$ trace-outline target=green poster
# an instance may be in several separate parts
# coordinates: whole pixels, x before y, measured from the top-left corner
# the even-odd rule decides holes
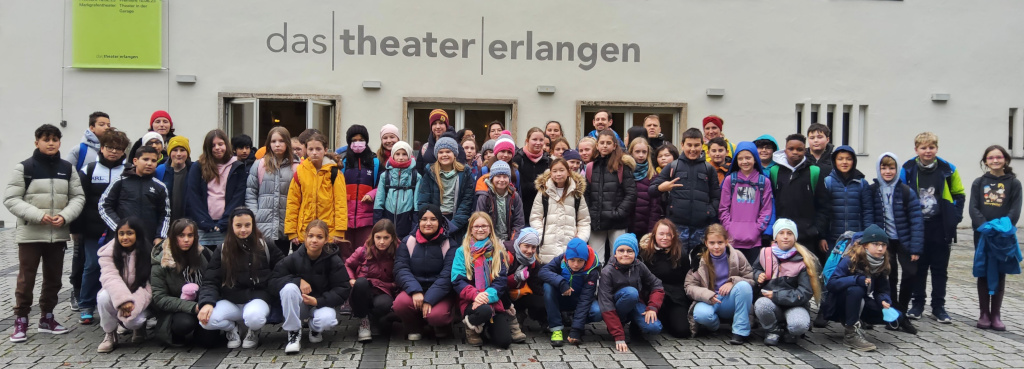
[[[84,68],[158,69],[162,68],[162,0],[72,0],[73,52],[72,67]]]

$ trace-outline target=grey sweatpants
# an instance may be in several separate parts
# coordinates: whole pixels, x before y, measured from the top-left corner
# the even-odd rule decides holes
[[[755,315],[760,323],[768,332],[777,331],[780,320],[786,322],[786,330],[789,334],[796,335],[801,335],[805,333],[809,330],[811,319],[808,310],[801,306],[784,308],[776,305],[766,297],[762,297],[757,299],[754,305]]]

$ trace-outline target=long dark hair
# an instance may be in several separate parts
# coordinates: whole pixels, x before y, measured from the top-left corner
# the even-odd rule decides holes
[[[624,153],[621,147],[618,143],[615,133],[610,129],[606,129],[598,133],[598,140],[603,136],[609,137],[613,143],[613,151],[607,155],[607,170],[610,172],[616,172],[622,169],[623,164],[621,163],[621,159]],[[603,156],[598,149],[597,144],[595,144],[594,151],[597,153],[591,157],[599,157]]]
[[[201,169],[201,173],[204,181],[209,182],[215,180],[219,183],[223,179],[219,177],[219,173],[217,169],[217,165],[227,163],[233,155],[233,150],[227,135],[223,130],[215,129],[207,133],[203,143],[202,153],[198,161]],[[213,153],[213,140],[218,137],[224,141],[226,149],[224,155],[220,160],[216,159]]]
[[[986,164],[986,158],[988,154],[992,151],[997,150],[1003,155],[1005,161],[1003,169],[1005,173],[1015,177],[1015,174],[1010,166],[1011,162],[1011,156],[1003,146],[999,145],[993,145],[986,148],[981,158],[980,163],[983,170],[988,171],[989,169]]]
[[[399,241],[395,224],[388,219],[381,219],[372,226],[370,236],[364,245],[366,249],[365,256],[365,260],[371,260],[382,255],[386,255],[393,260]],[[380,232],[386,232],[391,236],[392,241],[387,250],[383,251],[378,250],[375,245],[374,235]]]
[[[128,289],[133,293],[141,287],[146,285],[150,281],[151,267],[151,262],[149,258],[151,250],[151,243],[145,231],[145,227],[140,219],[133,217],[129,217],[121,220],[114,231],[115,235],[112,256],[114,264],[119,274],[124,277],[126,273],[124,262],[126,249],[120,242],[116,234],[119,229],[126,226],[134,231],[136,235],[135,243],[130,252],[134,252],[134,269],[135,275],[134,280]]]
[[[180,218],[171,223],[167,240],[170,254],[176,264],[175,269],[179,273],[183,271],[187,268],[195,270],[200,266],[202,257],[198,238],[198,229],[196,223],[187,218]],[[189,228],[192,230],[194,237],[193,245],[186,251],[181,250],[177,238]]]
[[[238,207],[232,211],[229,220],[230,231],[226,234],[221,252],[221,263],[224,270],[223,274],[223,287],[233,287],[236,281],[234,279],[234,272],[236,268],[243,268],[245,264],[250,264],[249,273],[253,274],[257,267],[263,265],[258,257],[264,255],[263,247],[265,247],[261,241],[263,237],[256,225],[256,221],[253,211],[246,207]],[[234,218],[244,216],[248,216],[252,221],[252,232],[247,238],[241,239],[234,233],[233,226]],[[251,263],[247,263],[240,258],[247,252],[251,255]],[[269,266],[269,259],[265,261]]]

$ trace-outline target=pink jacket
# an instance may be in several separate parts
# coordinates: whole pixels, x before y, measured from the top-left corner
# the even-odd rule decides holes
[[[759,176],[763,176],[759,170],[753,170],[749,176],[744,176],[741,172],[737,171],[738,178],[749,183],[739,183],[734,187],[731,182],[731,175],[726,175],[721,186],[721,195],[719,209],[719,216],[721,223],[733,238],[733,246],[738,249],[747,249],[761,245],[761,235],[769,225],[773,207],[773,196],[770,178],[764,178],[764,185],[762,189],[758,184]]]
[[[350,279],[366,278],[370,282],[373,287],[390,296],[394,297],[396,289],[394,274],[394,255],[388,255],[382,252],[380,257],[370,260],[366,260],[366,250],[367,246],[361,246],[344,262]]]
[[[131,302],[135,305],[132,314],[127,318],[118,318],[127,321],[135,320],[151,303],[152,291],[150,283],[138,289],[134,293],[130,292],[129,285],[134,282],[135,274],[135,260],[137,252],[126,255],[124,263],[125,271],[124,276],[120,275],[113,261],[114,239],[98,250],[99,262],[101,270],[100,281],[103,290],[107,291],[115,308],[127,302]]]

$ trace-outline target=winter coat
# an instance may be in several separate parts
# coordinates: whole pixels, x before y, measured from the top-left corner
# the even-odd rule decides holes
[[[400,238],[413,233],[418,226],[413,222],[416,215],[416,188],[421,176],[415,171],[415,163],[411,163],[408,168],[395,168],[388,164],[378,184],[374,205],[374,224],[381,219],[390,219],[395,225]]]
[[[488,303],[496,314],[505,312],[504,306],[500,301],[500,297],[506,293],[507,289],[508,265],[502,262],[497,276],[493,279],[485,290],[481,291],[476,287],[476,281],[471,279],[475,270],[466,267],[466,252],[464,247],[460,247],[455,253],[451,267],[450,279],[453,286],[453,290],[459,297],[459,311],[465,311],[467,307],[473,304],[475,298],[481,292],[487,293],[488,297]],[[492,261],[493,257],[484,260],[489,266]]]
[[[657,187],[663,183],[678,177],[676,184],[683,187],[673,188],[665,194],[663,200],[666,205],[666,217],[678,226],[684,226],[702,228],[718,221],[718,213],[721,191],[714,168],[702,158],[692,160],[680,155],[678,159],[669,164],[655,177],[650,186],[649,192],[652,196],[661,197],[662,193]]]
[[[177,196],[182,198],[176,198],[174,186],[175,178],[175,171],[169,162],[158,165],[154,176],[165,185],[172,207],[171,221],[187,216],[189,206],[187,200],[189,183],[187,178],[193,164],[192,160],[188,159],[185,164],[182,176],[186,177],[182,183],[184,187]],[[176,214],[173,210],[176,203],[182,203],[180,210],[180,214]]]
[[[550,172],[546,172],[537,178],[535,185],[538,190],[538,195],[534,200],[529,222],[531,227],[542,232],[542,241],[537,251],[537,258],[539,262],[546,264],[565,252],[569,241],[573,238],[579,238],[585,241],[589,240],[591,229],[591,218],[585,195],[587,185],[582,175],[570,171],[565,190],[571,194],[566,197],[564,203],[559,201],[560,197],[554,183],[550,178]],[[545,215],[543,203],[546,199],[548,203],[548,211]],[[579,202],[578,211],[575,202]]]
[[[109,185],[100,199],[99,214],[106,224],[108,230],[115,231],[119,223],[124,219],[131,217],[137,217],[145,227],[146,234],[152,239],[159,238],[163,239],[167,237],[170,223],[170,206],[169,195],[163,183],[151,175],[140,176],[133,170],[123,172],[121,177]]]
[[[525,153],[523,148],[519,148],[511,161],[515,164],[520,175],[519,180],[521,184],[517,184],[517,188],[525,201],[525,214],[529,214],[532,210],[532,201],[536,196],[538,192],[535,182],[537,178],[548,170],[551,164],[552,159],[547,152],[542,152],[541,158],[535,163],[528,158]]]
[[[833,162],[839,153],[846,152],[853,156],[854,164],[848,176],[844,176],[835,167],[824,181],[831,200],[830,232],[827,237],[829,245],[833,245],[840,236],[847,231],[861,232],[874,222],[873,199],[869,184],[864,178],[864,174],[856,169],[857,163],[856,154],[852,148],[844,145],[837,148],[832,154]]]
[[[822,171],[823,176],[831,173],[833,169],[832,154],[835,148],[832,143],[828,143],[820,158],[815,158],[811,152],[810,146],[808,145],[805,152],[805,156],[809,164],[818,166]],[[777,152],[782,151],[784,152],[784,148],[780,148]]]
[[[445,227],[450,236],[465,233],[467,224],[475,205],[474,191],[476,184],[472,179],[472,175],[467,168],[462,171],[456,173],[455,206],[455,213],[451,215],[450,227]],[[432,164],[427,166],[425,172],[420,178],[417,190],[417,209],[421,209],[430,204],[440,207],[442,203],[440,187],[433,173]],[[418,216],[414,219],[414,224],[418,224],[419,220]]]
[[[523,282],[517,282],[514,275],[515,271],[519,268],[520,264],[516,259],[514,251],[508,251],[509,263],[507,277],[507,292],[512,301],[518,300],[521,297],[532,294],[539,295],[543,295],[543,281],[540,277],[539,271],[544,264],[537,260],[532,264],[526,267],[528,275],[527,280]]]
[[[366,278],[375,289],[392,297],[396,295],[397,286],[395,282],[395,275],[394,271],[395,259],[395,255],[384,252],[377,253],[376,258],[366,260],[367,246],[359,246],[345,262],[345,266],[350,279]],[[405,245],[399,245],[400,248]]]
[[[841,317],[833,317],[836,311],[836,306],[847,303],[844,301],[838,301],[840,297],[846,295],[841,293],[852,286],[859,286],[867,288],[867,292],[864,297],[865,301],[875,300],[892,304],[888,279],[888,275],[884,273],[877,275],[870,275],[865,271],[860,270],[854,271],[850,271],[850,256],[844,256],[836,266],[825,287],[828,292],[824,302],[821,307],[825,317],[832,320],[845,318]],[[865,282],[867,278],[871,278],[871,283],[868,287]]]
[[[645,257],[642,261],[647,267],[662,283],[664,290],[665,298],[678,305],[683,306],[689,306],[692,302],[685,290],[685,277],[691,266],[689,257],[685,253],[681,255],[677,265],[673,268],[668,251],[656,251],[649,257]],[[639,242],[642,250],[649,247],[653,248],[653,239],[654,233],[649,233],[643,236]]]
[[[201,283],[201,280],[197,281],[186,280],[184,273],[176,271],[177,265],[170,251],[170,240],[165,240],[160,247],[155,247],[151,256],[152,267],[151,274],[152,297],[151,306],[157,318],[157,324],[154,329],[159,340],[165,344],[172,344],[171,323],[171,316],[175,313],[196,314],[198,310],[196,301],[184,300],[180,298],[183,286],[188,283]],[[200,274],[204,272],[212,255],[210,251],[197,244],[192,247],[199,247],[201,256],[199,264],[195,268]]]
[[[990,173],[986,173],[975,180],[972,184],[969,212],[972,222],[972,227],[976,230],[987,222],[1004,216],[1009,218],[1012,225],[1016,225],[1020,218],[1022,202],[1022,189],[1020,181],[1012,174],[1007,174],[997,177]]]
[[[998,289],[1000,276],[1006,274],[1021,274],[1020,262],[1023,260],[1016,235],[1017,229],[1008,217],[1002,217],[984,223],[977,231],[981,236],[975,252],[973,274],[977,278],[986,278],[989,295],[994,295]]]
[[[645,234],[649,232],[655,223],[663,217],[663,207],[660,200],[662,196],[652,196],[649,191],[653,178],[645,178],[635,182],[637,195],[635,210],[629,232],[639,235]]]
[[[897,180],[897,183],[892,201],[894,221],[899,242],[899,252],[911,255],[919,255],[923,254],[924,230],[924,222],[922,217],[920,203],[916,193],[907,185]],[[875,179],[870,188],[873,200],[874,223],[885,229],[885,211],[881,196],[879,179]]]
[[[309,159],[302,161],[292,178],[289,188],[284,232],[288,239],[297,239],[303,243],[305,239],[305,226],[315,219],[321,220],[327,223],[330,231],[329,237],[344,237],[345,233],[348,228],[347,192],[345,179],[334,161],[329,158],[324,158],[318,170]]]
[[[49,157],[36,149],[32,157],[16,165],[4,193],[4,205],[17,218],[15,242],[20,244],[37,242],[50,243],[65,242],[70,240],[69,226],[80,214],[85,204],[85,197],[78,173],[73,168],[72,164],[59,158],[59,153]],[[64,218],[65,224],[60,227],[40,223],[44,215],[54,216],[58,215]],[[27,172],[26,165],[30,168]]]
[[[87,128],[84,133],[79,145],[75,145],[71,150],[66,160],[74,166],[76,171],[81,171],[85,169],[86,165],[96,162],[100,156],[101,145],[98,137],[91,130]],[[78,165],[81,158],[81,166]],[[83,151],[83,146],[85,150]]]
[[[585,190],[588,207],[590,214],[592,231],[603,231],[629,228],[628,222],[635,209],[637,195],[635,181],[632,175],[635,163],[630,155],[622,155],[619,170],[623,172],[620,182],[618,173],[609,171],[607,166],[609,158],[605,156],[599,157],[587,167],[593,172],[588,173],[587,185]]]
[[[763,248],[752,267],[753,271],[753,280],[757,280],[761,274],[766,274],[766,282],[757,285],[759,289],[773,291],[771,300],[774,305],[781,307],[802,307],[809,308],[809,303],[814,294],[810,277],[803,258],[798,252],[787,260],[780,260],[772,254],[771,247]],[[767,270],[766,265],[773,265],[772,270]],[[766,261],[766,256],[772,259]]]
[[[694,301],[690,306],[688,313],[688,317],[692,335],[696,335],[699,326],[694,319],[693,315],[695,306],[700,301],[711,305],[711,299],[717,295],[717,291],[715,288],[716,281],[709,278],[708,268],[714,268],[714,265],[707,265],[702,258],[696,270],[691,269],[686,276],[685,285],[686,295]],[[727,246],[726,253],[727,253],[729,268],[729,277],[727,282],[735,284],[743,282],[749,283],[751,287],[755,286],[752,268],[743,254],[739,252],[731,246]]]
[[[613,294],[625,287],[632,287],[639,291],[641,296],[647,296],[647,299],[639,302],[646,304],[646,310],[657,312],[661,307],[665,293],[661,281],[649,270],[645,264],[636,259],[629,265],[620,264],[615,258],[601,270],[601,276],[597,294],[600,310],[608,331],[615,341],[625,341],[625,335],[622,323],[619,318]]]
[[[275,265],[269,285],[271,291],[282,291],[286,285],[293,284],[298,287],[303,280],[307,282],[311,288],[309,295],[316,299],[318,308],[330,307],[337,308],[344,304],[348,299],[350,291],[350,279],[343,261],[339,255],[337,247],[327,244],[322,250],[320,256],[315,260],[311,260],[304,245],[284,258]]]
[[[188,184],[186,214],[197,223],[199,230],[206,232],[212,232],[216,226],[223,233],[229,230],[230,214],[233,209],[244,205],[245,199],[246,174],[243,162],[235,161],[231,165],[227,178],[221,178],[220,180],[226,180],[224,213],[220,219],[211,219],[208,202],[209,197],[208,182],[203,179],[201,166],[197,163],[190,168],[187,180]]]
[[[830,195],[824,184],[824,178],[829,174],[820,170],[816,184],[812,184],[811,170],[812,166],[806,158],[794,167],[789,165],[784,151],[777,151],[774,156],[774,160],[777,165],[777,177],[769,176],[772,183],[774,202],[777,218],[785,218],[793,220],[797,224],[799,241],[801,244],[817,246],[819,240],[824,239],[828,232],[829,218],[832,213]]]
[[[90,163],[78,172],[85,196],[85,201],[81,215],[71,223],[70,229],[72,234],[82,234],[89,239],[99,239],[107,228],[105,221],[101,218],[99,210],[100,199],[110,184],[120,178],[124,168],[122,161],[108,162],[103,157],[98,161]]]
[[[222,263],[223,245],[217,248],[213,255],[203,276],[203,280],[198,295],[198,304],[200,308],[206,305],[214,305],[221,300],[226,300],[236,304],[244,304],[255,299],[260,299],[270,304],[278,300],[278,290],[272,290],[269,284],[275,267],[284,257],[279,248],[267,245],[264,240],[260,239],[260,247],[267,251],[257,250],[254,255],[253,251],[244,249],[239,255],[238,267],[234,269],[234,286],[224,286],[224,271]],[[256,263],[252,262],[254,256]]]
[[[363,202],[362,198],[369,194],[373,197],[371,193],[377,188],[380,175],[384,168],[374,156],[371,166],[367,167],[362,160],[354,158],[347,158],[342,160],[341,170],[344,174],[347,194],[348,216],[348,229],[370,227],[374,224],[374,213],[373,202]],[[347,152],[346,155],[353,155],[355,152]],[[367,150],[364,154],[371,155]]]
[[[417,293],[424,293],[424,302],[435,305],[443,299],[449,296],[452,291],[452,284],[450,278],[453,259],[461,247],[449,240],[446,230],[434,240],[423,243],[418,242],[415,235],[410,235],[398,245],[394,266],[395,278],[400,289],[410,295]],[[446,242],[448,247],[446,252],[442,251]]]
[[[525,227],[524,211],[522,198],[516,188],[510,184],[506,191],[505,226],[509,238],[502,240],[507,248],[511,247],[513,242],[518,235],[520,230]],[[481,190],[479,183],[476,189],[476,194],[475,211],[485,212],[490,216],[493,222],[498,222],[497,211],[497,196],[493,189],[493,186],[488,178],[484,182],[484,186]]]
[[[264,159],[258,159],[250,169],[247,178],[245,205],[254,212],[256,225],[264,237],[270,241],[277,240],[284,232],[284,226],[287,210],[288,193],[294,173],[298,167],[298,163],[282,164],[275,173],[266,172]]]
[[[942,225],[945,232],[945,239],[947,243],[952,243],[956,238],[956,227],[962,220],[966,197],[959,172],[955,166],[940,157],[936,157],[937,167],[944,179],[944,184],[940,197],[937,192],[933,198],[937,203],[933,206],[939,206]],[[900,180],[908,185],[915,191],[919,191],[917,157],[914,157],[903,164],[900,174]],[[924,199],[921,199],[922,212],[927,205]]]
[[[106,290],[114,307],[118,307],[127,302],[132,302],[134,307],[129,317],[125,318],[118,315],[118,319],[126,321],[132,321],[145,311],[151,302],[152,294],[151,281],[132,292],[129,287],[136,281],[135,259],[139,257],[149,258],[149,255],[138,255],[138,250],[123,255],[123,272],[118,271],[113,258],[114,247],[119,247],[115,238],[98,250],[98,262],[100,266],[100,282],[102,290]]]
[[[580,271],[574,272],[569,268],[565,255],[561,254],[542,267],[540,271],[540,277],[544,283],[555,287],[559,293],[563,293],[571,288],[574,289],[572,295],[578,296],[579,300],[574,311],[569,337],[579,339],[584,332],[584,328],[587,322],[592,303],[595,301],[598,282],[602,271],[601,263],[593,250],[589,249],[588,259]]]
[[[761,237],[771,225],[770,221],[774,207],[774,200],[770,178],[762,174],[762,169],[756,147],[752,142],[741,142],[736,151],[736,156],[745,151],[754,155],[755,161],[753,169],[749,175],[744,175],[737,165],[732,165],[721,185],[719,211],[719,218],[723,226],[727,229],[733,240],[733,247],[740,249],[747,249],[761,246]],[[733,164],[737,161],[734,155]]]

